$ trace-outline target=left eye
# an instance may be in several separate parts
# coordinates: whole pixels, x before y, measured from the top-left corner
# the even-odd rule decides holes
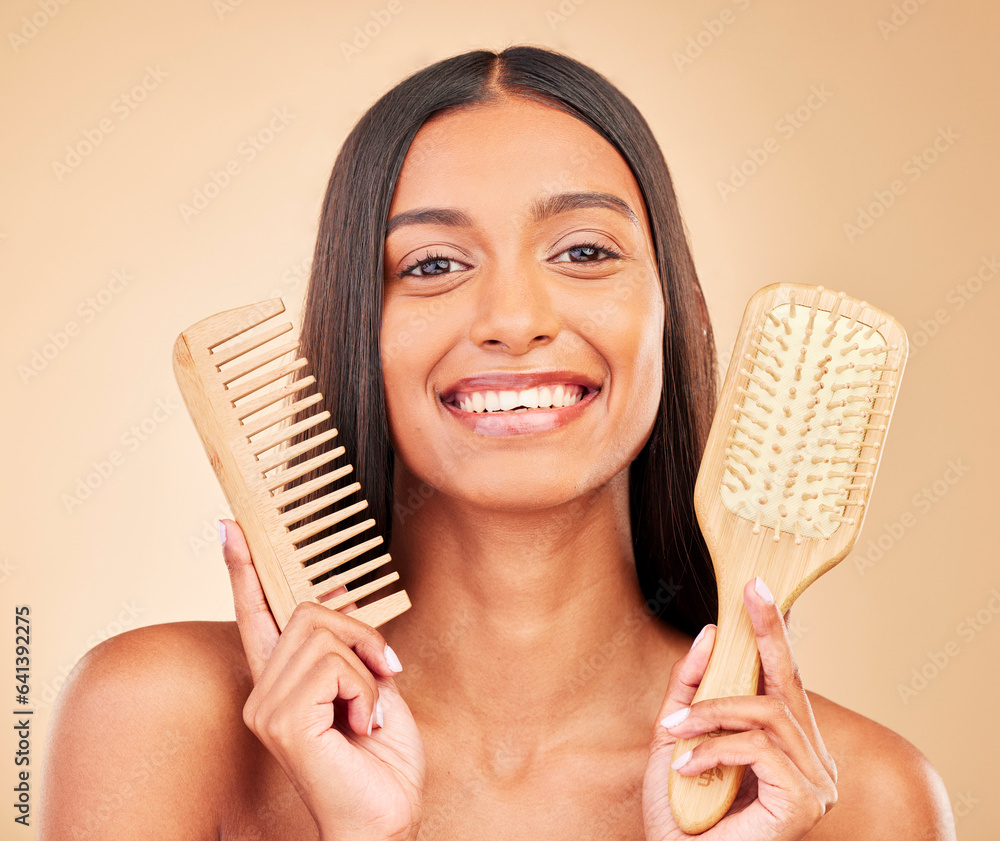
[[[600,261],[599,254],[605,254],[607,259],[618,259],[621,255],[611,249],[601,247],[593,243],[585,243],[568,248],[554,259],[553,262],[562,262],[585,263],[596,262]]]

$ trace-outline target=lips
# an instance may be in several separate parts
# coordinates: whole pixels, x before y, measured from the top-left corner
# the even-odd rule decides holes
[[[543,432],[559,428],[575,419],[596,399],[602,389],[599,382],[589,376],[567,371],[540,371],[536,372],[496,372],[461,379],[440,394],[441,401],[451,416],[477,434],[491,437]]]
[[[600,389],[599,384],[590,377],[572,372],[540,372],[496,372],[463,378],[441,393],[440,400],[447,405],[469,413],[503,412],[527,412],[535,410],[556,409],[572,406]]]

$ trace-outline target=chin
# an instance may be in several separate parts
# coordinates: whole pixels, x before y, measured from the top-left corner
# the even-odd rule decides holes
[[[510,454],[494,459],[492,464],[478,463],[475,469],[452,474],[442,482],[427,482],[440,492],[457,501],[497,512],[538,511],[567,505],[598,492],[617,475],[623,472],[627,479],[628,465],[599,465],[588,459],[572,460],[559,453],[554,464],[548,465],[536,457],[520,460]]]

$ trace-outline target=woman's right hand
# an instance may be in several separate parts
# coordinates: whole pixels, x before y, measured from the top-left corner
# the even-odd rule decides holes
[[[265,600],[243,533],[233,520],[222,520],[225,529],[224,554],[232,585],[238,627],[255,686],[244,707],[244,721],[279,763],[313,816],[323,841],[342,839],[415,839],[420,824],[425,762],[423,743],[411,713],[396,688],[384,638],[374,629],[349,615],[307,602],[297,606],[281,634]]]

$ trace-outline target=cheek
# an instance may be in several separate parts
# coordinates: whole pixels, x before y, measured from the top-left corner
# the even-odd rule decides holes
[[[663,375],[663,349],[664,305],[658,279],[654,274],[622,283],[614,291],[613,299],[609,298],[591,317],[590,340],[607,360],[611,376],[611,398],[609,409],[618,419],[617,428],[622,435],[621,444],[631,451],[641,446],[652,427],[660,401]]]
[[[639,326],[635,333],[634,341],[635,345],[636,372],[646,389],[656,391],[658,401],[658,386],[662,382],[664,335],[664,303],[657,281],[655,286],[643,296],[639,296],[637,303]],[[650,388],[654,383],[657,388]]]
[[[657,282],[654,295],[646,296],[642,302],[642,314],[640,318],[640,327],[635,331],[633,352],[635,362],[630,386],[635,408],[634,422],[638,425],[644,441],[653,425],[660,401],[663,381],[664,325],[664,309],[662,296]]]
[[[621,385],[628,383],[630,392],[638,385],[648,392],[650,385],[662,381],[664,308],[662,295],[656,275],[646,274],[639,278],[625,279],[614,288],[613,295],[591,318],[591,323],[596,327],[595,340],[608,345],[609,362]]]
[[[423,393],[426,389],[430,372],[446,348],[449,338],[446,334],[449,321],[444,303],[439,299],[396,299],[388,296],[383,309],[380,336],[381,361],[385,385],[387,406],[392,418],[394,403],[409,393]]]

